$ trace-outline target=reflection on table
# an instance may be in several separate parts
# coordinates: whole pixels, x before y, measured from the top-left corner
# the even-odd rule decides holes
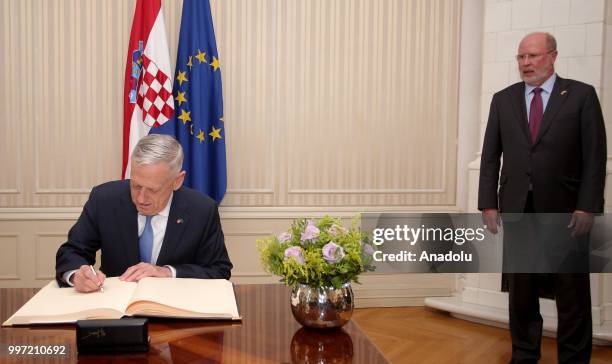
[[[281,285],[236,285],[235,290],[240,312],[243,318],[241,322],[180,320],[166,319],[149,319],[150,349],[148,353],[134,354],[123,354],[119,356],[77,356],[74,327],[69,325],[4,328],[0,329],[0,362],[63,362],[106,363],[112,358],[113,362],[183,363],[188,362],[221,363],[387,363],[385,359],[354,322],[349,322],[343,329],[329,332],[314,331],[302,328],[292,317],[289,301],[289,290]],[[38,289],[0,289],[0,320],[4,321],[35,293]],[[67,345],[66,356],[8,356],[7,345]]]

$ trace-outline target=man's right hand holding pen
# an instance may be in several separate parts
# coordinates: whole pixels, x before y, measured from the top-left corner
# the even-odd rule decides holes
[[[71,279],[75,289],[80,292],[92,292],[100,290],[104,291],[102,287],[103,287],[104,281],[106,277],[104,273],[100,271],[96,271],[91,265],[83,265],[72,275]]]

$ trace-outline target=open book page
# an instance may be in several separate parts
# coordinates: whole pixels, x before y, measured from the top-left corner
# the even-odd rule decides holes
[[[52,281],[43,288],[2,325],[8,325],[74,322],[79,319],[93,319],[102,318],[109,319],[122,317],[136,287],[136,283],[120,281],[117,277],[105,279],[104,286],[104,292],[81,293],[70,287],[60,288],[56,281]]]
[[[240,319],[233,289],[232,283],[226,280],[218,279],[163,278],[145,278],[140,280],[132,299],[132,303],[128,306],[126,313],[132,315],[193,318]]]

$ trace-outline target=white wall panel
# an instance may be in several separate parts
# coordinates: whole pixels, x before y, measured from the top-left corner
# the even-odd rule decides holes
[[[211,2],[222,68],[228,153],[228,193],[223,206],[373,207],[378,206],[455,206],[459,28],[461,2],[447,0],[331,1],[262,1],[229,0]],[[50,207],[81,206],[93,185],[120,177],[122,118],[122,98],[126,48],[135,1],[31,0],[2,0],[1,46],[8,51],[0,69],[0,80],[6,86],[0,90],[2,124],[0,152],[10,157],[3,159],[0,181],[0,205],[7,207]],[[175,60],[182,1],[163,1],[172,64]]]
[[[36,234],[34,249],[35,249],[35,256],[32,263],[29,265],[33,265],[35,270],[34,277],[37,280],[47,281],[55,278],[55,255],[60,245],[66,241],[67,232],[44,232]]]
[[[235,264],[235,279],[240,282],[266,282],[277,279],[261,273],[255,247],[256,237],[286,229],[293,217],[334,212],[345,217],[362,210],[451,210],[457,207],[457,129],[461,1],[446,0],[391,0],[378,2],[363,0],[211,0],[223,78],[228,164],[228,192],[221,207],[228,248]],[[54,254],[94,185],[120,177],[124,67],[135,0],[0,0],[0,46],[3,51],[0,66],[0,169],[0,233],[14,230],[17,235],[0,238],[0,286],[42,286],[53,274]],[[447,294],[453,282],[446,276],[415,276],[390,302],[419,302],[426,293]],[[171,63],[174,70],[182,0],[163,0]],[[377,276],[371,284],[394,291],[384,276]],[[388,277],[393,283],[404,278]]]
[[[0,236],[0,282],[3,280],[15,280],[19,278],[18,269],[19,271],[19,240],[17,234],[10,234],[2,233]]]

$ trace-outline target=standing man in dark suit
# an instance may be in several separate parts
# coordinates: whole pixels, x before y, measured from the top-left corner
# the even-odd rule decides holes
[[[482,212],[484,222],[492,233],[497,233],[501,213],[567,213],[572,236],[585,236],[593,224],[593,214],[603,213],[604,201],[603,197],[606,169],[606,140],[604,123],[600,105],[594,87],[577,81],[564,79],[555,74],[554,65],[557,55],[556,40],[549,33],[532,33],[522,39],[516,57],[521,78],[524,82],[517,83],[495,94],[492,99],[481,159],[478,207]],[[552,289],[557,304],[558,316],[558,358],[560,363],[586,363],[590,361],[592,338],[592,324],[589,279],[588,270],[578,273],[549,274],[510,273],[506,275],[508,280],[510,327],[512,339],[512,363],[536,363],[540,356],[542,318],[539,312],[538,292],[543,288]],[[503,154],[503,166],[500,173],[500,159]],[[550,287],[541,286],[548,279]],[[537,249],[538,241],[532,241],[532,245]],[[513,243],[505,238],[504,245]]]
[[[194,190],[182,186],[185,174],[182,170],[183,154],[181,146],[174,138],[162,135],[148,135],[139,141],[131,155],[131,179],[110,182],[94,187],[79,219],[69,232],[68,239],[58,250],[56,258],[56,277],[60,285],[70,285],[83,292],[91,292],[100,289],[106,276],[117,276],[126,281],[137,281],[146,277],[229,278],[232,266],[226,249],[217,206],[213,200]],[[92,268],[97,250],[101,250],[101,270],[97,272]]]

